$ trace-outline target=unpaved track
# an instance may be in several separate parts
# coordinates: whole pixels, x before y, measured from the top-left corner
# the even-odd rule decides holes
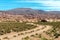
[[[16,33],[14,32],[7,34],[0,36],[1,39],[4,40],[9,40],[7,39],[3,39],[4,37],[8,37],[9,39],[10,40],[22,40],[23,37],[24,39],[24,37],[33,35],[37,33],[43,33],[43,32],[48,30],[51,29],[51,26],[47,25],[45,26],[41,25],[37,25],[37,27],[33,29],[26,31],[24,31]],[[19,35],[18,37],[18,34],[20,34],[23,33],[23,35]],[[16,35],[16,37],[12,37],[15,35]],[[37,24],[33,24],[31,25],[35,25]],[[33,32],[32,33],[32,31],[33,31]]]

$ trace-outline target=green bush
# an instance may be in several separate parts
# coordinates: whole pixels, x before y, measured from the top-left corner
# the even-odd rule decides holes
[[[41,40],[49,40],[44,37],[42,37]]]

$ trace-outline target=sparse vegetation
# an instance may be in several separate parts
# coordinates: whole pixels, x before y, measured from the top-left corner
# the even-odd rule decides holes
[[[47,22],[47,20],[41,20],[41,22]]]
[[[28,30],[35,28],[36,26],[28,24],[27,25],[24,21],[24,23],[16,22],[0,22],[0,35],[6,34],[7,33],[11,33],[12,31],[17,32]]]
[[[0,22],[0,35],[2,35],[8,33],[15,32],[19,32],[29,30],[35,28],[36,26],[30,24],[26,24],[26,22],[21,23],[19,22]],[[34,24],[45,25],[49,25],[53,26],[52,29],[46,32],[44,30],[44,33],[46,33],[51,36],[49,37],[52,37],[52,39],[57,38],[60,36],[60,22],[39,22],[41,21],[37,22]],[[29,36],[32,37],[41,38],[41,40],[49,40],[47,39],[46,38],[41,36],[41,34],[36,33],[35,35],[33,34]],[[25,32],[27,33],[19,33],[18,36],[20,35],[24,35],[29,32]],[[23,38],[23,40],[28,40],[29,38],[30,37],[27,37]],[[3,39],[8,39],[8,37],[4,37]],[[35,31],[33,30],[32,30],[31,33]],[[12,36],[15,37],[16,37],[16,35]],[[41,28],[44,29],[46,27]],[[37,31],[40,30],[39,28]],[[53,38],[53,37],[54,37],[55,38]]]
[[[52,29],[47,32],[46,33],[53,37],[58,38],[60,35],[60,22],[41,22],[39,21],[34,24],[46,25],[51,25],[52,27]]]
[[[4,37],[3,39],[10,39],[8,37]]]
[[[29,40],[29,36],[26,36],[26,37],[21,40]]]
[[[41,34],[39,34],[38,37],[41,38]]]
[[[16,35],[12,36],[15,37],[16,37]]]
[[[31,37],[35,37],[35,35],[31,35]]]
[[[17,35],[20,36],[20,34]]]
[[[44,37],[42,37],[41,40],[49,40]]]

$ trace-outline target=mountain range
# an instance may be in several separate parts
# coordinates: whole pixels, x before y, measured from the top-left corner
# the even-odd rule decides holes
[[[0,12],[4,12],[12,14],[48,14],[46,13],[51,14],[60,14],[60,11],[47,11],[34,9],[28,8],[17,8],[9,10],[5,11],[1,11],[0,9]]]
[[[33,9],[29,8],[15,8],[17,9],[13,9],[5,11],[0,11],[0,14],[5,15],[5,14],[16,15],[24,15],[26,17],[36,17],[39,18],[37,17],[48,18],[59,18],[60,20],[60,11],[50,11],[38,10]]]

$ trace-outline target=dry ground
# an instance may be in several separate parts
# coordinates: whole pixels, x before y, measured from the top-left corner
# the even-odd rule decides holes
[[[38,33],[43,33],[43,32],[48,30],[51,29],[51,26],[47,25],[46,26],[44,25],[37,25],[37,27],[33,29],[27,31],[17,32],[19,33],[15,32],[12,32],[8,34],[3,34],[5,35],[0,36],[1,40],[23,40],[21,39],[27,36],[29,36],[30,38],[30,36],[35,34]],[[33,25],[33,24],[32,23],[32,25]],[[34,25],[35,25],[35,24],[34,23]]]

